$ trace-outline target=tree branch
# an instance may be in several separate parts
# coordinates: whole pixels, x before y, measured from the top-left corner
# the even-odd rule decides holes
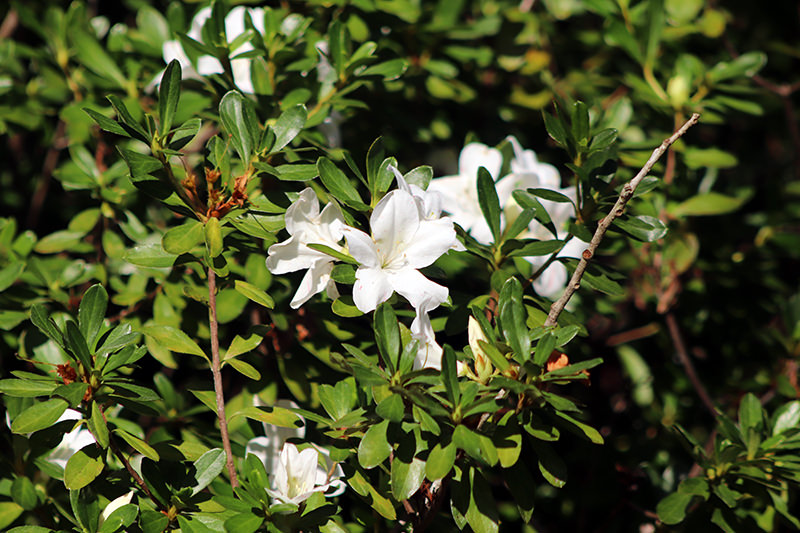
[[[665,317],[669,332],[676,350],[678,356],[692,385],[700,398],[703,404],[715,419],[719,414],[709,394],[697,374],[689,355],[682,337],[677,321],[672,313],[668,312]]]
[[[687,132],[689,128],[698,122],[700,115],[696,112],[671,136],[663,141],[660,146],[656,148],[644,166],[634,178],[624,186],[620,195],[611,211],[598,225],[597,229],[574,272],[561,297],[552,305],[544,326],[552,326],[556,324],[559,316],[574,293],[580,286],[580,282],[589,262],[593,257],[599,245],[612,222],[624,213],[625,206],[632,197],[637,186],[671,145]]]
[[[224,450],[226,454],[226,463],[230,478],[232,488],[236,488],[238,483],[228,431],[222,382],[218,332],[218,324],[216,308],[216,278],[214,270],[209,266],[208,271],[209,305],[209,319],[212,360],[212,370],[216,400],[217,413]]]

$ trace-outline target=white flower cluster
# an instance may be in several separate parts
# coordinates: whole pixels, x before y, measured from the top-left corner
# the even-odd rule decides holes
[[[477,173],[482,165],[496,181],[495,185],[503,214],[503,221],[515,219],[521,209],[512,196],[514,190],[532,188],[547,189],[561,193],[575,202],[577,198],[575,187],[561,188],[561,178],[555,167],[538,161],[536,154],[531,150],[524,150],[514,137],[508,137],[515,155],[510,163],[511,172],[498,180],[502,165],[502,155],[500,151],[479,143],[471,143],[465,146],[460,154],[458,175],[433,179],[427,191],[439,192],[443,199],[443,209],[478,242],[488,244],[492,242],[492,234],[479,206],[477,188]],[[567,283],[567,271],[563,264],[555,260],[534,282],[533,289],[542,297],[555,297]],[[566,239],[568,223],[575,214],[573,203],[560,203],[541,199],[541,203],[548,213],[557,230],[559,239]],[[534,238],[546,241],[552,237],[543,225],[533,219],[525,233],[521,234],[519,238]],[[558,257],[578,257],[586,247],[585,243],[573,237],[559,253]],[[539,256],[527,258],[534,268],[540,267],[548,258]]]
[[[370,217],[371,235],[346,224],[339,206],[330,202],[320,213],[317,196],[307,187],[287,210],[285,219],[290,238],[269,248],[267,266],[272,273],[278,274],[308,269],[291,302],[293,308],[299,307],[315,294],[324,290],[334,299],[339,293],[330,275],[336,259],[326,253],[310,248],[309,244],[324,245],[338,252],[348,254],[357,261],[356,281],[353,287],[353,299],[357,308],[364,313],[372,311],[395,292],[406,298],[416,311],[416,317],[411,327],[412,336],[421,342],[414,368],[440,368],[441,349],[435,341],[428,313],[447,300],[449,293],[447,288],[428,279],[418,270],[430,265],[449,250],[464,250],[463,245],[457,240],[452,218],[441,216],[441,199],[439,195],[408,184],[397,170],[392,167],[399,187],[385,195],[375,207]],[[343,238],[347,247],[341,244]]]

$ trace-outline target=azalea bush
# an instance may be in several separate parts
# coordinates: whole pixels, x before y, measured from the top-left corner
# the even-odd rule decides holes
[[[449,1],[147,2],[102,3],[49,1],[35,6],[16,1],[0,10],[0,127],[3,155],[0,233],[0,397],[5,415],[0,475],[0,529],[16,532],[399,531],[449,530],[496,531],[680,530],[773,531],[800,527],[794,511],[800,479],[799,290],[797,283],[800,137],[796,129],[792,14],[695,0]]]

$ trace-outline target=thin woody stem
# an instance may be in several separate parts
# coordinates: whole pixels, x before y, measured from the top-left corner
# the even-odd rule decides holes
[[[644,177],[648,175],[654,165],[673,143],[686,133],[688,129],[698,122],[700,115],[695,113],[671,136],[663,141],[660,146],[655,149],[646,163],[638,173],[629,183],[625,184],[614,206],[606,217],[602,219],[586,250],[583,251],[582,256],[562,296],[552,305],[544,326],[552,326],[556,324],[559,316],[574,293],[580,286],[580,282],[589,262],[593,257],[606,232],[614,220],[623,214],[626,204],[632,197],[637,187]]]
[[[713,401],[707,390],[698,376],[690,357],[675,317],[670,311],[665,317],[669,332],[679,358],[693,387],[697,393],[705,407],[713,417],[719,416],[719,412],[715,406]]]
[[[238,484],[238,479],[236,474],[228,430],[221,374],[218,331],[218,325],[216,303],[216,276],[214,270],[209,266],[208,271],[209,303],[209,319],[212,360],[212,371],[215,391],[217,412],[223,446],[226,456],[226,463],[232,488],[236,488]]]

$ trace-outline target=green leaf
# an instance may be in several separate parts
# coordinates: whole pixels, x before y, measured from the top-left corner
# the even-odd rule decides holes
[[[700,216],[719,215],[729,213],[738,210],[746,200],[745,198],[736,198],[723,195],[718,193],[711,192],[694,196],[686,200],[674,208],[670,210],[672,215],[677,216]]]
[[[223,252],[223,239],[219,219],[215,217],[211,217],[205,222],[204,229],[204,233],[207,252],[211,258],[216,258]]]
[[[572,200],[567,196],[557,191],[549,189],[541,188],[529,188],[525,190],[531,194],[540,198],[550,201],[560,203],[568,203],[572,204]]]
[[[134,504],[126,504],[116,509],[106,518],[97,533],[117,533],[122,527],[124,531],[131,526],[135,520],[139,512],[139,507]]]
[[[366,160],[366,168],[367,180],[371,196],[374,200],[378,198],[389,188],[387,187],[382,191],[378,180],[379,176],[379,170],[384,159],[385,152],[381,137],[377,137],[368,150]]]
[[[499,243],[501,235],[500,216],[501,211],[498,197],[494,181],[488,170],[484,167],[478,168],[477,185],[478,199],[481,211],[492,233],[493,239],[495,243]]]
[[[274,301],[266,292],[251,284],[241,280],[235,280],[234,287],[236,291],[254,302],[269,309],[274,308]]]
[[[449,474],[453,467],[455,462],[457,447],[452,441],[443,446],[441,441],[436,443],[430,452],[427,460],[425,469],[427,478],[432,481],[438,480],[443,478]]]
[[[56,423],[62,414],[65,412],[69,405],[66,400],[59,398],[52,399],[35,403],[20,413],[13,421],[11,425],[11,432],[18,434],[23,434],[32,433],[49,427]]]
[[[169,524],[169,518],[164,514],[159,511],[151,510],[142,510],[140,516],[140,525],[143,533],[163,533],[167,528]]]
[[[388,420],[384,420],[374,425],[370,426],[359,444],[358,451],[358,460],[360,465],[367,469],[373,468],[384,462],[391,454],[392,448],[387,439]]]
[[[45,306],[37,303],[31,307],[31,320],[38,329],[58,345],[63,348],[65,347],[64,335],[49,315]]]
[[[163,248],[167,253],[178,255],[190,252],[194,248],[203,240],[204,234],[204,227],[200,222],[194,219],[189,219],[181,225],[171,228],[163,235],[161,243]]]
[[[86,446],[71,456],[67,462],[64,471],[64,483],[67,489],[72,490],[78,490],[90,484],[102,472],[104,465],[102,458],[100,456],[100,450],[94,443]]]
[[[256,149],[256,144],[259,137],[259,128],[255,110],[253,104],[236,90],[231,90],[222,97],[219,106],[220,119],[225,130],[230,136],[231,142],[245,166],[248,165]]]
[[[457,360],[455,352],[450,345],[445,345],[442,357],[441,377],[444,384],[448,399],[449,399],[455,408],[460,402],[460,388],[457,373]]]
[[[358,73],[358,77],[380,76],[383,77],[384,81],[391,81],[397,79],[405,72],[408,67],[408,62],[402,58],[393,59],[378,63],[367,68],[363,71]]]
[[[26,477],[17,477],[11,485],[11,495],[14,502],[21,506],[24,510],[29,511],[35,508],[38,504],[38,499],[35,488],[31,480]]]
[[[73,49],[79,61],[87,68],[102,78],[115,82],[120,89],[127,89],[128,81],[118,66],[118,62],[112,59],[96,39],[86,30],[82,28],[71,28],[69,35],[73,44]]]
[[[131,137],[127,130],[116,121],[107,117],[91,108],[86,107],[82,110],[87,113],[98,125],[102,129],[108,132],[126,137]]]
[[[137,246],[126,251],[123,257],[124,260],[134,265],[146,267],[163,268],[171,267],[178,255],[171,254],[165,251],[160,244],[148,244]]]
[[[405,500],[413,495],[420,487],[425,477],[425,473],[426,465],[425,461],[415,457],[409,462],[403,461],[396,455],[391,464],[391,487],[392,495],[399,501]]]
[[[572,122],[571,126],[572,136],[579,145],[586,146],[588,145],[589,134],[590,130],[588,109],[585,103],[581,101],[577,101],[573,105],[571,118]]]
[[[303,128],[306,122],[308,112],[304,105],[298,104],[284,111],[278,118],[272,128],[275,134],[275,140],[270,150],[270,153],[279,151],[292,141]]]
[[[479,470],[475,468],[470,468],[469,472],[470,482],[470,488],[469,505],[465,514],[466,519],[473,531],[484,533],[497,533],[499,530],[499,519],[497,511],[497,505],[492,495],[490,487]]]
[[[80,330],[89,346],[92,351],[96,343],[96,338],[105,318],[108,301],[108,295],[104,287],[99,284],[95,284],[88,289],[80,302],[78,314],[78,321]]]
[[[704,149],[691,147],[686,149],[683,155],[684,161],[689,168],[694,169],[707,168],[705,167],[716,168],[731,168],[738,165],[738,160],[735,155],[716,148],[708,148]]]
[[[532,445],[537,454],[539,470],[548,482],[556,488],[561,488],[565,485],[567,477],[567,469],[566,465],[558,454],[547,444],[541,441],[532,441]]]
[[[129,167],[131,182],[139,189],[159,200],[166,201],[174,192],[174,188],[166,179],[162,180],[155,173],[159,175],[163,174],[163,165],[157,158],[119,147],[118,146],[118,150]]]
[[[60,385],[53,391],[53,395],[67,400],[71,407],[75,408],[80,404],[88,388],[88,384],[83,382],[78,382],[76,383],[71,383],[67,385]]]
[[[747,393],[741,400],[738,413],[739,419],[739,424],[743,434],[747,434],[748,430],[752,429],[759,432],[763,429],[764,421],[763,409],[760,402],[756,396],[751,393]]]
[[[504,424],[498,426],[493,436],[493,441],[497,450],[500,466],[504,468],[510,468],[516,464],[520,456],[522,449],[522,432],[515,416],[506,416]]]
[[[625,219],[618,218],[614,220],[614,224],[621,229],[635,238],[645,242],[653,242],[666,236],[668,229],[666,225],[658,218],[646,215],[641,215],[636,217],[629,217]]]
[[[533,359],[535,364],[539,366],[544,366],[553,351],[555,347],[556,341],[555,335],[551,332],[548,331],[544,336],[540,338],[536,346]]]
[[[702,478],[688,478],[681,481],[677,491],[686,494],[690,494],[700,496],[707,500],[710,494],[708,482]]]
[[[619,131],[613,128],[609,128],[601,131],[594,135],[589,148],[591,152],[602,150],[612,145],[617,141]]]
[[[0,292],[4,291],[12,285],[19,277],[25,269],[26,264],[23,262],[17,262],[7,266],[0,271]]]
[[[160,121],[160,125],[159,132],[162,137],[170,130],[177,108],[180,95],[181,67],[178,59],[173,59],[166,68],[162,76],[159,88],[158,108]]]
[[[560,117],[556,117],[544,111],[543,110],[542,114],[546,130],[551,138],[563,147],[567,147],[567,134],[563,122]]]
[[[88,422],[88,427],[98,444],[104,449],[109,446],[109,432],[106,421],[96,401],[92,401],[91,406],[91,415],[87,422]]]
[[[365,207],[359,195],[357,190],[342,171],[331,161],[327,158],[321,156],[317,161],[317,169],[321,180],[325,186],[333,195],[336,198],[346,205],[357,209],[361,209]]]
[[[261,374],[255,367],[248,363],[242,360],[238,359],[230,359],[225,362],[228,364],[240,373],[246,377],[253,380],[257,381],[261,379]]]
[[[399,423],[403,420],[405,412],[405,406],[401,395],[397,394],[391,394],[379,402],[376,407],[376,414],[382,418],[394,422]]]
[[[27,526],[21,526],[15,527],[7,531],[7,533],[53,533],[53,530],[45,527],[37,526],[25,525]]]
[[[645,50],[645,64],[652,70],[655,66],[660,42],[663,29],[665,25],[665,12],[663,0],[650,0],[647,7],[649,22],[647,32],[647,42]]]
[[[198,460],[194,462],[195,473],[194,474],[196,483],[192,489],[192,496],[196,495],[206,487],[221,473],[225,466],[226,462],[226,456],[224,451],[219,448],[215,448],[204,453]]]
[[[384,302],[375,310],[374,315],[373,327],[375,334],[375,339],[382,359],[386,365],[390,374],[394,374],[397,368],[399,354],[401,345],[399,328],[396,316],[390,304]]]
[[[453,442],[458,448],[464,450],[470,457],[490,466],[494,466],[498,460],[497,450],[489,438],[474,431],[463,425],[457,425],[453,434]]]
[[[660,501],[656,507],[656,511],[660,520],[666,524],[670,525],[674,525],[683,521],[686,515],[686,511],[694,496],[691,494],[687,494],[679,492],[674,492]]]
[[[147,443],[141,439],[120,428],[113,429],[113,434],[117,435],[127,442],[131,447],[146,457],[156,462],[160,460],[159,454]]]
[[[230,417],[233,419],[238,415],[242,415],[253,420],[259,421],[263,423],[286,428],[296,428],[304,426],[299,416],[293,412],[285,408],[275,406],[273,407],[260,407],[250,406]]]
[[[116,112],[122,126],[130,136],[149,144],[151,140],[150,136],[140,125],[136,119],[131,114],[122,100],[118,96],[112,95],[108,95],[107,98]]]
[[[161,325],[154,325],[141,328],[141,333],[153,338],[155,341],[170,351],[195,355],[208,359],[206,355],[196,342],[190,338],[187,334],[180,330],[171,326]]]
[[[594,428],[575,419],[561,411],[556,411],[555,414],[568,423],[566,427],[578,435],[586,438],[590,441],[596,444],[603,444],[604,440],[598,431]]]
[[[10,397],[30,397],[49,396],[58,385],[54,382],[50,381],[39,381],[16,379],[4,379],[0,381],[0,393],[4,394]]]
[[[777,435],[785,432],[800,425],[800,401],[797,400],[787,403],[778,408],[774,414],[774,422],[772,428],[772,435]]]
[[[67,349],[74,354],[77,359],[84,367],[89,372],[93,367],[93,361],[86,341],[78,326],[71,320],[66,321],[66,333],[65,337]]]
[[[24,509],[16,503],[12,501],[2,501],[0,504],[0,528],[6,528],[13,523],[23,513]],[[38,528],[38,526],[22,526],[22,528],[29,527],[35,528],[41,531],[50,532],[51,530],[44,528]],[[21,528],[17,526],[16,530],[20,530]]]
[[[366,498],[369,497],[367,501],[373,509],[386,519],[394,521],[397,517],[393,506],[390,500],[385,497],[368,482],[359,470],[355,470],[354,474],[347,479],[347,481],[356,493]]]
[[[499,316],[503,335],[510,346],[521,362],[527,361],[530,357],[531,341],[528,329],[526,325],[527,315],[523,302],[523,292],[521,284],[515,277],[511,277],[503,285],[499,299]]]
[[[758,72],[767,62],[767,55],[761,52],[750,52],[741,55],[730,62],[721,62],[717,64],[708,71],[706,75],[708,80],[712,83],[717,83],[727,79],[744,76],[751,76]]]

